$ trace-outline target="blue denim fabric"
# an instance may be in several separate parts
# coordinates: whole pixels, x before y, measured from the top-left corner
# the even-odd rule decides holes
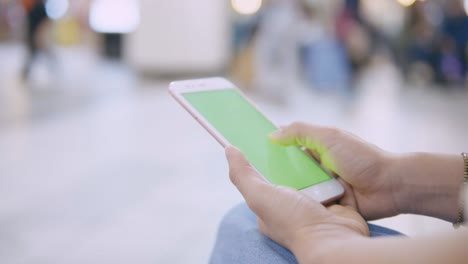
[[[210,261],[213,264],[224,263],[222,264],[239,263],[282,263],[286,264],[297,263],[296,259],[292,253],[275,242],[259,233],[257,223],[257,219],[254,213],[248,208],[246,204],[241,204],[227,213],[220,226],[216,243]],[[369,224],[369,228],[371,233],[371,237],[392,236],[401,235],[401,233],[379,226]]]

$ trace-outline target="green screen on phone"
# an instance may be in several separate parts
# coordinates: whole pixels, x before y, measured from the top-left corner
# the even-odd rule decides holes
[[[275,185],[286,186],[299,190],[332,179],[318,164],[299,148],[295,146],[285,147],[273,143],[268,137],[270,133],[278,129],[253,106],[235,89],[224,89],[218,90],[184,93],[183,97],[232,145],[238,148],[244,153],[251,164],[267,179]]]

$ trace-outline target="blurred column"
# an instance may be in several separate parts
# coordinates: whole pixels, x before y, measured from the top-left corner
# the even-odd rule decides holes
[[[215,72],[222,70],[226,65],[230,55],[230,21],[228,1],[212,0],[141,0],[141,23],[136,32],[129,36],[126,52],[132,64],[140,70],[152,74],[169,74]]]

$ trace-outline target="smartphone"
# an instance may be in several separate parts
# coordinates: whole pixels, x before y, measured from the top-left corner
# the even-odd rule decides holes
[[[224,147],[231,145],[241,150],[255,169],[272,184],[294,188],[310,196],[317,201],[325,203],[341,197],[344,192],[343,186],[333,177],[328,174],[320,165],[298,146],[292,146],[286,147],[275,144],[269,138],[269,134],[277,130],[276,126],[260,112],[258,108],[238,89],[228,80],[221,78],[200,79],[171,82],[169,92],[218,142]]]

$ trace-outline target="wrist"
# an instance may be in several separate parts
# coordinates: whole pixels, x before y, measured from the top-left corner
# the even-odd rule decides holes
[[[341,234],[340,236],[333,237],[321,238],[316,236],[312,239],[319,242],[314,242],[311,240],[303,240],[298,244],[291,250],[297,259],[298,263],[313,263],[318,264],[335,263],[339,260],[340,254],[336,254],[340,252],[345,248],[350,248],[357,243],[365,241],[369,239],[368,237],[359,236],[355,234],[350,235],[346,235]]]
[[[377,177],[381,183],[379,190],[379,213],[367,219],[372,220],[396,216],[402,212],[402,191],[404,184],[404,180],[400,171],[400,155],[386,152],[382,155],[379,162],[379,172]]]
[[[405,171],[404,164],[405,156],[400,154],[389,154],[386,158],[384,163],[385,169],[387,172],[386,179],[392,179],[390,199],[394,202],[395,208],[395,215],[407,212],[409,203],[407,202],[411,199],[407,198],[409,191],[406,187],[405,183],[404,172]]]
[[[395,180],[394,188],[392,192],[398,213],[408,213],[424,215],[440,218],[452,222],[456,220],[458,209],[458,204],[461,186],[463,179],[463,160],[456,155],[444,155],[424,153],[411,153],[407,154],[393,155],[390,159],[391,167],[389,170]]]

